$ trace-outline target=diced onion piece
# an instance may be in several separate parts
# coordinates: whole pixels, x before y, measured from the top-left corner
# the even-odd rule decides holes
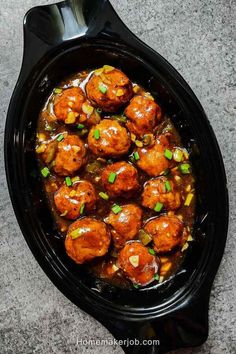
[[[189,246],[190,245],[186,242],[183,246],[181,250],[181,252],[184,252]]]
[[[162,283],[164,280],[164,276],[160,276],[159,279],[159,283]]]
[[[124,95],[124,91],[122,89],[118,89],[116,93],[116,96],[119,97]]]
[[[176,175],[174,177],[175,181],[179,184],[181,183],[182,179],[180,176]]]
[[[191,203],[194,196],[192,193],[188,193],[187,197],[186,197],[184,205],[186,206],[190,206]]]
[[[139,147],[143,147],[143,142],[138,140],[136,140],[135,143],[136,146]]]
[[[92,106],[86,103],[83,103],[82,106],[82,110],[85,114],[90,115],[93,113],[94,109]]]
[[[193,241],[193,239],[192,235],[189,235],[187,239],[188,242],[189,240],[189,242]]]
[[[72,150],[76,153],[77,153],[82,149],[77,145],[72,145]]]
[[[114,70],[114,67],[109,65],[104,65],[103,68],[105,73],[108,73]]]
[[[96,69],[94,72],[95,75],[98,76],[102,74],[104,70],[103,66],[102,68]]]
[[[46,149],[46,145],[45,144],[41,144],[41,145],[37,147],[36,152],[36,153],[40,154],[44,152]]]
[[[112,267],[113,272],[117,272],[119,270],[119,266],[118,268],[116,264],[113,264]]]
[[[176,148],[174,151],[173,155],[173,159],[177,162],[181,162],[183,158],[183,151],[180,149]]]
[[[136,138],[136,135],[132,133],[131,134],[131,141],[135,142]]]
[[[37,137],[40,143],[41,142],[46,140],[46,135],[43,133],[39,133],[38,132]]]
[[[138,236],[140,241],[142,242],[144,246],[145,246],[151,242],[152,240],[152,236],[144,230],[142,229],[140,229],[139,232]]]
[[[133,90],[134,93],[138,93],[140,91],[140,87],[138,85],[134,85]]]
[[[133,267],[135,267],[135,268],[139,266],[139,255],[132,255],[134,256],[130,256],[129,259],[129,260]]]
[[[67,215],[68,211],[69,210],[65,210],[62,214],[59,215],[62,217],[63,217]]]
[[[76,191],[75,190],[71,190],[71,192],[69,194],[70,197],[74,197],[76,195]]]
[[[72,111],[70,112],[69,112],[65,121],[66,124],[71,124],[75,123],[76,119],[76,114]]]
[[[76,176],[71,179],[72,181],[72,183],[76,183],[76,182],[80,181],[80,177]]]
[[[191,190],[191,185],[187,185],[186,189],[185,187],[186,192],[190,192]]]
[[[161,266],[161,270],[160,271],[161,275],[164,275],[171,269],[172,265],[172,264],[169,260],[168,262],[164,262],[166,263]]]
[[[183,152],[184,156],[187,161],[189,158],[189,153],[188,152],[184,147]]]
[[[82,233],[83,233],[81,228],[78,228],[76,229],[70,233],[70,235],[73,240],[76,239],[82,235]]]

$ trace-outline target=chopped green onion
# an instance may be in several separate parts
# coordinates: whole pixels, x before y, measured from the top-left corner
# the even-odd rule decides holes
[[[169,160],[171,160],[173,155],[172,153],[169,149],[165,149],[164,154],[165,157]]]
[[[97,129],[95,129],[93,135],[96,140],[98,140],[100,137],[100,131]]]
[[[182,165],[178,165],[180,166],[178,167],[181,173],[183,174],[187,174],[191,173],[191,166],[188,164],[180,164]]]
[[[83,203],[80,208],[80,215],[82,215],[84,213],[85,205],[84,203]]]
[[[156,279],[158,282],[159,279],[159,275],[157,273],[153,275],[155,276],[153,277],[155,281]]]
[[[77,129],[82,130],[84,128],[84,124],[78,124],[77,127]]]
[[[110,183],[114,183],[116,179],[117,175],[116,173],[112,172],[109,174],[108,181]]]
[[[167,192],[170,192],[172,189],[169,181],[166,181],[165,184],[165,188]]]
[[[55,88],[54,91],[55,94],[60,94],[62,91],[63,90],[59,88]]]
[[[105,193],[103,192],[99,192],[99,195],[102,199],[107,200],[109,199],[109,196]]]
[[[48,124],[48,122],[46,122],[44,130],[45,129],[47,131],[53,131],[53,127]]]
[[[81,228],[78,228],[76,229],[70,233],[70,235],[72,239],[76,239],[82,235],[82,231]]]
[[[63,134],[59,134],[58,138],[57,136],[57,141],[60,142],[61,142],[64,138]]]
[[[126,117],[122,115],[115,115],[111,116],[111,118],[118,121],[119,122],[121,122],[126,123],[127,121]]]
[[[139,154],[136,150],[136,153],[135,151],[133,155],[135,160],[138,161],[140,158]]]
[[[102,109],[98,108],[96,109],[97,113],[101,114],[102,113]]]
[[[68,176],[65,178],[65,182],[68,187],[72,186],[72,181],[70,177]]]
[[[137,289],[139,288],[139,285],[137,284],[133,284],[133,287]]]
[[[111,209],[114,213],[115,214],[117,214],[122,211],[122,208],[118,205],[116,204],[115,203]]]
[[[99,86],[99,91],[104,94],[107,92],[107,87],[105,85],[101,84]]]
[[[148,248],[148,250],[149,254],[154,255],[155,255],[155,253],[154,249],[150,248]]]
[[[163,206],[163,204],[159,202],[157,202],[154,208],[154,211],[159,212],[162,210]]]
[[[46,178],[50,175],[50,170],[46,167],[44,167],[41,171],[42,176]]]
[[[170,172],[170,169],[165,169],[167,170],[164,170],[162,174],[163,176],[167,176]]]
[[[71,179],[71,180],[73,184],[79,181],[80,181],[80,177],[78,176],[76,176]]]

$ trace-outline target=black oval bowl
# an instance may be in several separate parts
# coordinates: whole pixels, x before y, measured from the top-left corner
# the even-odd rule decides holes
[[[213,131],[199,102],[190,88],[178,73],[165,59],[148,47],[132,34],[119,18],[107,0],[69,0],[53,5],[34,8],[27,13],[24,22],[24,56],[20,75],[10,103],[5,130],[5,160],[8,184],[13,206],[24,237],[38,262],[55,285],[72,301],[97,319],[111,331],[116,338],[142,339],[155,338],[160,340],[160,345],[145,347],[145,352],[158,352],[163,353],[176,348],[200,345],[206,340],[208,333],[208,303],[211,286],[222,256],[226,239],[228,219],[228,199],[225,173],[221,155]],[[191,151],[191,158],[196,177],[197,195],[197,213],[195,224],[194,240],[180,269],[173,277],[161,284],[137,290],[127,290],[114,287],[86,273],[83,267],[78,266],[68,258],[65,252],[63,242],[54,222],[45,197],[34,150],[37,120],[41,108],[52,89],[65,77],[81,70],[101,66],[106,63],[121,68],[129,77],[149,90],[171,118],[179,132],[183,142]],[[124,346],[125,352],[142,353],[142,346]]]

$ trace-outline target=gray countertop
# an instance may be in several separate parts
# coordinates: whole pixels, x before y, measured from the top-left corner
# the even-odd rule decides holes
[[[236,354],[236,290],[235,286],[236,270],[236,219],[235,215],[236,205],[236,176],[235,172],[236,144],[236,83],[235,68],[236,2],[232,0],[110,0],[121,18],[137,36],[165,57],[183,76],[190,85],[204,107],[217,137],[224,159],[228,181],[231,213],[228,238],[224,256],[211,293],[209,318],[210,322],[209,338],[201,348],[182,350],[175,353],[186,353]],[[42,354],[81,353],[123,353],[119,346],[89,347],[76,345],[78,339],[111,339],[112,337],[106,329],[91,317],[75,306],[60,293],[50,281],[36,262],[25,242],[15,218],[9,198],[4,172],[3,147],[4,124],[8,105],[20,68],[22,55],[22,17],[28,9],[36,5],[53,3],[53,1],[41,0],[0,0],[0,98],[1,102],[0,137],[1,141],[0,148],[0,214],[0,354],[23,354],[38,353]]]

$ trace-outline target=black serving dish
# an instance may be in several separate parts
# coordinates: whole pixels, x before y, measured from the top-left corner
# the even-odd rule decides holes
[[[45,272],[57,287],[74,303],[101,322],[118,339],[148,339],[152,338],[160,340],[160,346],[145,346],[145,353],[164,353],[181,347],[198,346],[208,338],[208,305],[210,290],[223,253],[227,233],[228,215],[228,201],[226,179],[221,154],[211,127],[197,98],[180,75],[166,60],[143,43],[129,31],[119,18],[107,0],[68,0],[57,4],[33,8],[26,15],[24,21],[24,56],[20,75],[9,106],[5,134],[5,161],[9,189],[14,209],[23,234],[33,254]],[[164,108],[177,128],[185,145],[192,151],[191,157],[195,172],[198,197],[194,239],[196,240],[188,251],[184,263],[175,276],[160,285],[141,289],[126,290],[113,287],[84,272],[83,267],[78,267],[66,256],[61,238],[54,223],[45,198],[34,152],[34,142],[39,111],[50,91],[65,77],[80,70],[102,66],[108,64],[121,68],[129,77],[149,90]],[[144,353],[143,346],[122,346],[126,352]]]

